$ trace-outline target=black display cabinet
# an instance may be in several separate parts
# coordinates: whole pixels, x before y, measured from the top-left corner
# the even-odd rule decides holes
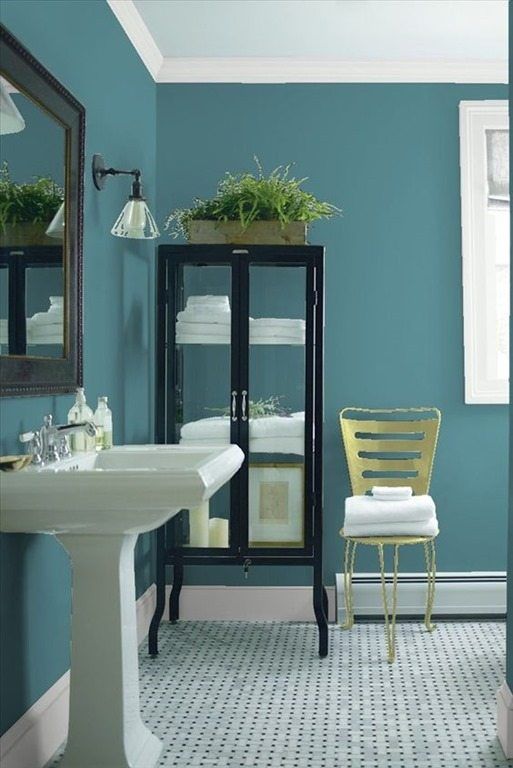
[[[179,619],[179,599],[186,565],[237,565],[246,571],[257,566],[308,566],[312,567],[313,605],[319,632],[319,656],[327,656],[327,594],[323,584],[322,530],[323,331],[323,284],[324,248],[319,246],[162,245],[158,248],[156,346],[156,443],[203,445],[234,443],[242,448],[246,458],[238,474],[208,502],[193,510],[183,510],[156,533],[157,606],[149,631],[149,654],[158,654],[158,630],[165,608],[165,566],[173,567],[173,582],[169,600],[169,617],[173,623]]]

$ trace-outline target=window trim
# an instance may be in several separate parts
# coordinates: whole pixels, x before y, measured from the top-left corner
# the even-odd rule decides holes
[[[465,404],[507,404],[509,400],[509,382],[501,379],[491,379],[483,373],[486,369],[487,345],[478,343],[486,335],[486,296],[482,288],[487,266],[483,257],[485,225],[483,198],[486,193],[486,184],[479,185],[480,180],[486,180],[486,153],[485,130],[496,128],[509,129],[508,100],[483,100],[479,101],[461,101],[459,107],[462,253],[463,295]]]

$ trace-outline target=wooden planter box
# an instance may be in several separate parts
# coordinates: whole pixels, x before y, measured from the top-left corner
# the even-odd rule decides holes
[[[0,246],[9,247],[19,247],[39,245],[62,245],[62,241],[47,236],[45,232],[48,227],[48,223],[26,223],[10,224],[6,225],[3,230],[0,230]]]
[[[269,245],[275,244],[290,245],[306,245],[307,229],[307,224],[303,222],[292,222],[282,227],[279,221],[254,221],[247,229],[243,230],[239,222],[233,221],[221,222],[206,220],[197,220],[191,222],[189,226],[189,242],[193,244],[246,244]]]

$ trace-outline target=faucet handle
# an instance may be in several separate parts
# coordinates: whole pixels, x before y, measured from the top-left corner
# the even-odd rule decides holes
[[[41,453],[42,447],[40,435],[39,431],[30,431],[19,435],[19,439],[21,443],[28,444],[28,454],[32,454],[32,463],[38,465],[42,463],[42,458]]]
[[[30,431],[25,433],[21,433],[19,436],[19,441],[22,443],[28,443],[35,439],[36,433],[32,431]]]

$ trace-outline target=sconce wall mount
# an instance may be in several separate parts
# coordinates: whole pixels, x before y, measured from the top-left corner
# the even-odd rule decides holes
[[[131,193],[127,202],[111,230],[112,235],[133,239],[153,239],[161,235],[142,193],[141,173],[140,169],[125,170],[106,167],[102,155],[94,154],[92,160],[92,174],[95,187],[100,191],[104,189],[108,176],[128,175],[133,177]]]

